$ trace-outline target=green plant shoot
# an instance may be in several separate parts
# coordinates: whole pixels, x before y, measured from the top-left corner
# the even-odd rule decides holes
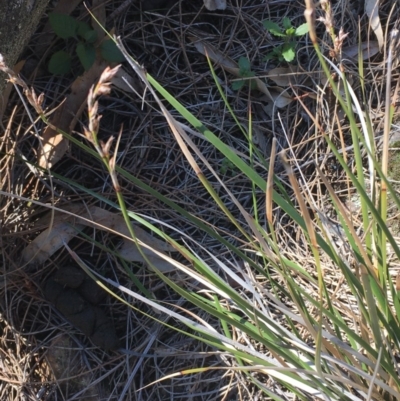
[[[282,26],[272,21],[268,20],[264,20],[263,23],[264,28],[273,35],[284,39],[284,43],[274,48],[269,54],[264,57],[264,61],[275,59],[282,61],[292,62],[295,57],[295,52],[296,44],[295,37],[303,36],[308,33],[309,29],[308,25],[309,24],[305,23],[297,27],[297,28],[293,26],[289,18],[285,17],[282,21]]]
[[[251,65],[249,59],[245,57],[240,57],[238,64],[239,66],[239,73],[240,77],[246,78],[250,78],[255,76],[255,74],[251,69]],[[233,90],[239,90],[247,83],[248,83],[251,89],[255,89],[256,85],[254,81],[252,80],[247,80],[244,79],[233,82],[232,87]]]
[[[102,58],[107,61],[119,63],[123,61],[124,59],[114,42],[109,39],[102,41],[99,45],[97,32],[91,28],[89,24],[78,20],[68,15],[56,13],[49,13],[49,19],[51,26],[58,37],[64,40],[72,39],[76,41],[75,52],[79,60],[85,71],[89,70],[93,64],[96,58],[96,50],[99,49]],[[72,64],[72,55],[64,50],[54,52],[49,61],[48,68],[50,73],[58,75],[63,75],[70,72]]]

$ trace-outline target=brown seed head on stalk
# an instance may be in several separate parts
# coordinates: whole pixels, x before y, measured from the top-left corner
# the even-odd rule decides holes
[[[30,88],[27,88],[23,90],[25,94],[29,103],[33,106],[35,110],[39,115],[43,115],[44,113],[42,106],[44,99],[44,93],[41,93],[38,97],[36,94],[33,88],[29,89]]]
[[[333,54],[329,54],[333,57],[338,58],[337,55],[338,55],[342,52],[341,51],[343,44],[344,41],[348,35],[348,33],[344,33],[344,32],[343,28],[341,28],[337,37],[335,37],[334,42],[334,52]]]
[[[317,44],[317,38],[315,30],[315,7],[313,1],[314,0],[305,0],[306,6],[306,8],[304,12],[304,15],[309,27],[309,35],[311,40],[314,45]]]
[[[328,33],[330,34],[333,32],[334,26],[332,14],[332,10],[329,1],[325,0],[321,0],[320,3],[321,7],[325,13],[325,15],[323,18],[322,16],[317,19],[322,22],[323,22],[325,26]]]
[[[111,69],[110,67],[106,67],[106,68],[103,72],[96,86],[95,85],[94,93],[95,97],[98,97],[103,95],[107,95],[109,94],[111,90],[110,85],[111,87],[111,81],[114,76],[117,72],[120,67],[120,65],[117,66]]]
[[[86,138],[95,148],[101,157],[109,158],[109,154],[111,143],[109,140],[106,144],[98,143],[97,137],[100,125],[100,120],[102,116],[98,114],[99,104],[97,100],[100,96],[109,94],[111,90],[111,80],[117,72],[120,66],[113,67],[115,68],[106,67],[99,79],[98,83],[90,88],[87,98],[88,110],[88,127],[84,129],[84,134]]]
[[[103,154],[103,157],[109,158],[110,156],[110,152],[111,146],[113,142],[114,138],[112,135],[107,141],[105,144],[103,141],[100,141],[101,146]]]
[[[93,144],[95,145],[97,142],[95,138],[98,134],[101,116],[102,115],[98,115],[99,104],[98,103],[97,98],[103,95],[108,95],[111,90],[111,81],[114,76],[117,72],[120,66],[117,66],[113,68],[108,67],[104,70],[99,79],[98,83],[90,88],[87,98],[88,108],[88,129],[84,130],[85,137]],[[99,152],[102,147],[96,147],[96,150]],[[103,156],[103,150],[99,153],[102,154]]]
[[[13,70],[8,67],[4,60],[3,56],[0,53],[0,71],[4,72],[9,76],[9,80],[12,84],[21,86],[28,101],[34,108],[39,115],[43,115],[44,113],[42,106],[44,99],[44,92],[37,96],[33,88],[29,89],[27,85]]]

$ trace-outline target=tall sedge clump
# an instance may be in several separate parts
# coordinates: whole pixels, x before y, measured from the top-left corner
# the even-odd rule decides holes
[[[317,208],[306,182],[301,181],[295,170],[296,156],[288,161],[283,155],[276,155],[275,140],[269,159],[256,150],[251,139],[252,125],[250,116],[246,130],[236,117],[211,63],[210,70],[220,95],[244,137],[248,139],[248,154],[239,153],[225,143],[132,59],[119,42],[118,47],[158,104],[188,164],[203,185],[207,198],[236,230],[243,246],[239,246],[234,233],[228,240],[203,220],[152,188],[146,187],[135,177],[116,165],[116,157],[111,150],[113,138],[102,144],[97,137],[101,118],[98,114],[98,97],[109,92],[111,78],[116,69],[107,69],[88,95],[88,125],[84,132],[86,138],[96,151],[92,155],[103,162],[112,179],[120,208],[130,229],[130,234],[135,238],[128,216],[140,220],[135,213],[126,209],[117,175],[122,175],[125,182],[140,186],[184,219],[187,225],[212,238],[219,245],[220,253],[205,248],[200,240],[190,247],[185,245],[185,237],[178,243],[164,234],[164,238],[174,245],[184,258],[185,263],[171,260],[183,280],[179,281],[155,268],[154,272],[190,306],[175,308],[144,296],[110,279],[106,283],[132,298],[146,304],[167,318],[152,317],[170,327],[206,344],[222,354],[220,365],[181,370],[159,380],[213,370],[232,370],[246,378],[273,400],[282,400],[281,395],[267,384],[267,379],[280,383],[286,390],[300,399],[351,401],[372,400],[395,400],[400,398],[400,385],[398,359],[400,355],[399,298],[388,256],[391,251],[391,260],[398,262],[400,255],[398,244],[386,225],[385,192],[389,191],[399,208],[400,201],[385,174],[384,159],[375,145],[373,131],[348,81],[340,60],[341,47],[346,34],[342,31],[335,35],[329,3],[323,0],[324,23],[332,39],[331,61],[321,53],[315,26],[315,6],[307,0],[306,11],[310,39],[336,100],[348,119],[355,169],[349,167],[341,149],[337,149],[313,113],[308,114],[345,173],[350,191],[359,193],[361,212],[350,215],[319,167],[315,165],[319,181],[326,189],[339,221],[338,225],[332,226],[324,210]],[[192,131],[215,147],[215,151],[241,175],[254,200],[265,199],[262,209],[255,200],[251,209],[245,207],[192,139]],[[284,229],[286,237],[295,236],[299,246],[296,255],[281,239]],[[274,176],[275,160],[279,157],[286,169],[283,178]],[[333,270],[342,283],[339,289],[327,280],[327,272]],[[26,91],[41,112],[39,98]],[[342,91],[332,78],[333,72],[338,76]],[[167,108],[173,108],[180,117],[180,123]],[[277,211],[284,216],[285,224],[279,224]],[[170,225],[179,238],[183,237],[181,230]],[[212,317],[213,325],[202,317],[206,315]],[[282,184],[283,179],[290,181],[290,185]],[[386,126],[391,127],[389,113]],[[390,101],[385,112],[390,113]],[[336,294],[343,288],[342,297]],[[362,62],[359,66],[362,79]]]
[[[241,157],[206,127],[136,63],[120,44],[120,49],[158,103],[184,155],[198,176],[209,196],[246,239],[246,249],[237,247],[178,206],[158,193],[153,194],[187,219],[188,223],[212,236],[240,265],[203,249],[209,256],[209,261],[200,258],[196,252],[182,245],[175,244],[190,265],[175,263],[176,269],[190,280],[201,283],[201,291],[193,291],[157,270],[160,278],[193,306],[217,319],[219,325],[211,326],[186,309],[180,309],[178,313],[108,279],[111,285],[188,327],[187,335],[204,342],[228,355],[231,367],[240,372],[272,399],[282,399],[267,387],[262,377],[267,376],[279,382],[300,399],[355,400],[394,400],[400,397],[400,383],[397,361],[400,351],[400,331],[399,326],[400,306],[390,267],[385,261],[389,243],[393,252],[392,259],[400,256],[399,247],[386,225],[384,213],[380,207],[383,182],[392,193],[392,187],[383,173],[370,130],[353,90],[347,81],[340,60],[341,47],[346,34],[341,30],[336,38],[332,24],[329,3],[323,2],[326,13],[324,22],[333,40],[331,55],[335,62],[329,60],[321,54],[315,29],[315,8],[307,2],[306,16],[311,40],[338,103],[347,116],[356,166],[354,173],[314,116],[310,115],[346,175],[352,191],[360,194],[361,225],[347,211],[319,166],[315,166],[320,182],[324,184],[340,223],[338,227],[333,227],[323,210],[318,210],[306,185],[300,185],[291,163],[281,156],[294,195],[286,190],[272,174],[276,155],[273,151],[269,161],[259,156],[259,166],[269,166],[268,174],[261,175],[249,160]],[[256,209],[251,215],[227,187],[190,138],[184,126],[177,123],[160,100],[159,95],[220,152],[247,179],[255,199],[265,193],[266,226],[258,218],[264,214]],[[301,235],[302,247],[308,258],[292,257],[279,238],[281,229],[275,220],[273,208],[279,208]],[[89,119],[93,120],[85,135],[93,144],[103,159],[107,161],[109,146],[98,144],[94,138],[98,123],[95,88],[89,98]],[[242,217],[239,222],[192,156],[192,151],[216,179]],[[326,281],[327,269],[336,271],[346,289],[346,297],[337,297],[334,290]],[[216,369],[227,369],[222,362],[220,367],[189,368],[164,378]],[[229,111],[235,117],[210,63],[211,72]],[[332,70],[338,75],[343,93],[331,77]],[[366,157],[369,177],[363,177]],[[342,246],[339,250],[335,237],[339,237]],[[244,133],[251,132],[251,120],[248,128]],[[133,182],[133,178],[126,174],[125,178]],[[400,201],[393,191],[398,207]],[[361,119],[360,129],[356,119]]]
[[[341,62],[341,48],[346,35],[342,29],[336,37],[332,24],[331,5],[325,1],[321,4],[325,12],[325,17],[321,19],[332,39],[334,45],[329,55],[339,63],[336,65],[321,54],[315,28],[315,15],[316,11],[312,2],[307,1],[306,18],[310,26],[310,36],[317,54],[337,100],[349,120],[356,168],[355,174],[348,166],[345,159],[329,138],[325,136],[330,148],[346,172],[349,181],[360,195],[362,226],[357,227],[346,211],[332,187],[319,169],[318,173],[328,190],[345,234],[345,239],[352,256],[352,262],[349,266],[347,260],[337,260],[358,303],[358,313],[354,314],[360,335],[358,346],[376,363],[375,368],[370,370],[378,377],[382,378],[398,395],[399,387],[396,358],[399,352],[399,296],[394,281],[396,275],[388,263],[388,251],[393,261],[400,257],[398,244],[389,230],[387,224],[386,196],[389,190],[398,208],[399,199],[389,182],[387,176],[388,143],[393,112],[393,106],[390,96],[394,37],[398,35],[397,30],[393,31],[388,53],[385,110],[385,128],[382,148],[377,147],[377,141],[370,123],[368,112],[363,112],[358,99],[348,81],[345,73],[346,69]],[[379,399],[392,399],[386,388],[370,385],[368,393]],[[345,91],[343,96],[339,90],[338,84],[332,80],[331,69],[340,77],[340,83]],[[363,84],[363,65],[360,52],[359,64],[362,92],[365,97],[365,88]],[[395,369],[389,371],[389,378],[384,371],[391,366]],[[367,176],[365,172],[365,160],[367,164]],[[368,347],[362,346],[363,341]]]
[[[400,383],[397,364],[400,349],[399,304],[392,273],[387,264],[383,265],[383,254],[387,252],[388,244],[382,241],[382,231],[392,247],[395,260],[400,256],[398,245],[385,224],[385,218],[377,207],[376,192],[370,189],[383,182],[391,189],[390,183],[382,172],[367,121],[362,119],[360,129],[356,120],[363,117],[359,103],[340,66],[340,52],[346,33],[341,31],[335,36],[328,2],[324,2],[326,25],[333,41],[331,56],[339,62],[339,67],[321,54],[315,29],[315,8],[308,3],[306,15],[310,30],[310,37],[336,99],[350,121],[349,131],[356,164],[355,173],[347,164],[342,152],[336,148],[314,116],[309,114],[347,176],[351,192],[360,194],[361,225],[349,214],[319,166],[315,166],[321,184],[325,186],[339,221],[339,226],[332,225],[324,210],[318,209],[306,184],[299,184],[291,164],[283,158],[294,196],[273,175],[275,155],[271,155],[269,162],[257,154],[259,165],[269,166],[268,174],[261,175],[249,160],[240,156],[204,125],[147,73],[120,47],[129,62],[161,106],[159,94],[195,129],[209,141],[247,180],[256,199],[262,191],[266,196],[267,230],[259,218],[264,213],[256,208],[250,215],[209,164],[183,128],[174,121],[162,105],[163,112],[184,154],[190,155],[186,142],[215,178],[242,216],[240,223],[215,191],[198,164],[192,164],[209,195],[246,238],[246,250],[236,247],[205,227],[193,216],[188,216],[175,205],[169,205],[187,217],[188,221],[215,238],[236,260],[241,260],[245,269],[208,251],[212,264],[201,259],[189,249],[181,248],[192,267],[176,265],[183,273],[196,280],[200,280],[210,297],[201,292],[193,293],[161,274],[162,279],[184,298],[200,309],[215,317],[220,323],[220,327],[208,327],[191,315],[189,320],[184,313],[177,315],[155,304],[151,305],[191,328],[190,335],[230,355],[230,363],[273,399],[282,399],[250,372],[272,377],[301,399],[356,400],[393,400],[399,398]],[[302,232],[300,246],[307,258],[293,255],[279,239],[282,228],[275,219],[273,209],[280,209],[297,232]],[[336,291],[326,280],[326,270],[336,272],[346,290],[346,297],[336,297]],[[210,61],[210,69],[228,111],[235,117]],[[344,96],[331,76],[333,71],[338,75]],[[252,129],[250,120],[246,130],[238,123],[246,138]],[[368,182],[364,176],[365,157],[369,168]],[[228,282],[216,273],[214,265],[228,277]],[[188,369],[178,375],[200,371]],[[249,150],[254,145],[249,140]],[[342,245],[338,248],[337,237]]]

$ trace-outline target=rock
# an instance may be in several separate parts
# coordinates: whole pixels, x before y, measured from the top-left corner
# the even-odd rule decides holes
[[[97,346],[105,350],[110,350],[118,348],[119,342],[112,320],[105,313],[100,307],[93,305],[100,303],[106,297],[106,292],[93,280],[85,275],[80,269],[74,267],[60,268],[55,274],[46,281],[43,291],[46,299],[53,304],[59,312],[63,314],[70,323],[85,334]]]
[[[61,268],[54,274],[53,279],[60,284],[67,287],[72,288],[78,288],[83,282],[86,276],[83,270],[72,266],[65,266]]]
[[[58,297],[64,290],[63,286],[58,283],[52,278],[51,278],[47,280],[43,290],[45,298],[52,304],[56,304],[57,299]]]
[[[105,350],[110,350],[118,348],[119,344],[119,340],[117,336],[111,319],[107,317],[103,311],[98,307],[93,307],[95,313],[96,319],[94,333],[90,336],[90,340],[97,346]]]
[[[82,311],[86,308],[86,301],[75,291],[68,289],[64,289],[64,291],[58,296],[56,301],[55,306],[58,310],[68,318],[72,315],[76,314]]]
[[[107,294],[105,290],[97,284],[94,280],[89,277],[86,277],[82,284],[79,288],[78,290],[82,297],[86,299],[89,302],[95,305],[99,304],[101,302],[104,300]]]
[[[90,305],[84,309],[80,312],[76,314],[72,315],[66,317],[71,323],[74,326],[84,333],[86,336],[90,337],[94,333],[96,317],[92,307]]]

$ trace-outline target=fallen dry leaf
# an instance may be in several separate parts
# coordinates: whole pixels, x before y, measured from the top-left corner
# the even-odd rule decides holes
[[[378,41],[371,41],[367,42],[361,42],[362,60],[366,60],[372,57],[379,52],[379,45]],[[355,45],[347,47],[342,49],[342,53],[344,57],[351,59],[357,59],[358,57],[359,50],[359,46],[360,45],[356,44]]]
[[[287,67],[280,67],[269,70],[266,76],[275,82],[275,84],[281,87],[287,87],[291,85],[300,85],[298,84],[306,85],[310,83],[310,78],[318,75],[318,73],[306,71],[299,66],[291,66]]]
[[[383,31],[380,20],[379,15],[379,0],[365,0],[365,12],[369,17],[371,29],[373,30],[377,38],[379,46],[379,49],[382,49],[384,42],[384,38]]]
[[[113,76],[111,81],[112,85],[128,93],[136,93],[141,91],[142,90],[142,86],[140,81],[136,77],[133,77],[122,68],[119,68],[115,75]]]
[[[70,204],[63,209],[66,213],[60,211],[56,211],[52,220],[53,213],[49,213],[36,223],[41,227],[46,226],[47,228],[32,241],[23,251],[22,258],[25,263],[43,263],[66,243],[67,243],[81,231],[86,225],[98,229],[115,233],[124,237],[124,241],[120,252],[122,257],[129,261],[146,262],[135,243],[130,237],[129,231],[122,216],[95,206],[88,207],[78,204]],[[142,252],[157,269],[164,272],[175,269],[172,265],[156,253],[158,252],[162,254],[167,251],[174,251],[174,248],[167,243],[160,240],[152,236],[136,225],[132,224],[136,237],[140,243]]]
[[[279,108],[283,108],[290,104],[294,99],[286,90],[280,87],[270,87],[271,91],[270,92],[274,101],[274,105]]]
[[[47,259],[63,246],[64,242],[67,243],[79,233],[84,227],[84,225],[75,224],[74,226],[66,222],[54,222],[54,224],[49,228],[45,230],[34,239],[24,250],[22,256],[24,262],[34,262],[40,264],[44,263]]]
[[[281,108],[285,107],[293,101],[294,99],[287,91],[280,87],[270,87],[271,90],[270,93],[273,99],[272,103],[269,98],[264,96],[259,99],[265,101],[265,103],[262,108],[266,114],[270,117],[272,117],[277,108]]]

